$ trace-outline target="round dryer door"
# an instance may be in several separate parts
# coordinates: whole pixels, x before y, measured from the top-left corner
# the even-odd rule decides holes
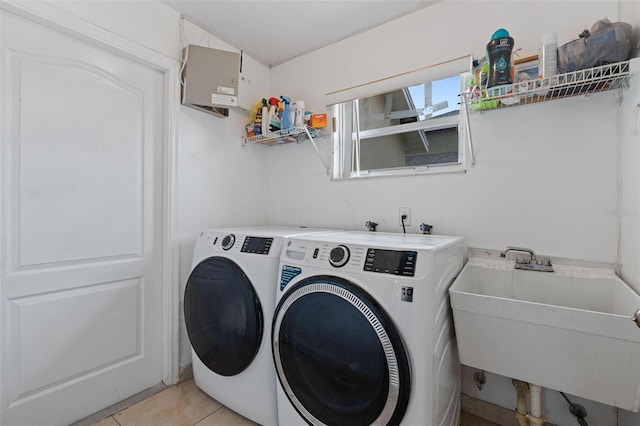
[[[352,283],[338,277],[316,276],[301,280],[280,300],[275,312],[272,333],[273,355],[280,383],[298,413],[310,424],[342,425],[399,424],[406,410],[410,391],[410,374],[408,357],[401,338],[387,315],[367,293]]]
[[[258,352],[263,335],[263,317],[262,308],[257,294],[249,279],[240,267],[230,259],[219,257],[210,257],[198,264],[191,273],[186,286],[184,300],[184,310],[186,327],[191,344],[199,359],[212,371],[223,376],[233,376],[245,370],[251,363]]]

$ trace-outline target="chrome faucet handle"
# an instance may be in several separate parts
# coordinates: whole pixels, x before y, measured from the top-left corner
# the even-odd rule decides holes
[[[500,257],[506,257],[506,254],[510,251],[516,251],[528,253],[530,254],[530,261],[533,262],[536,260],[536,256],[534,251],[532,249],[528,248],[512,246],[508,246],[500,252]]]

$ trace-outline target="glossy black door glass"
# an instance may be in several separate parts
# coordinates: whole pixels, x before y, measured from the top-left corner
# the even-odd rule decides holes
[[[302,296],[290,305],[282,318],[279,332],[279,356],[286,379],[296,398],[309,413],[324,424],[333,425],[369,425],[381,415],[389,393],[389,371],[384,349],[376,332],[367,318],[352,304],[336,294],[314,292]],[[399,422],[406,408],[409,392],[409,372],[407,358],[401,341],[396,332],[392,331],[394,347],[398,355],[401,373],[401,397],[391,422]],[[372,310],[388,331],[392,327],[386,316],[366,294],[344,280],[333,276],[329,281],[325,277],[320,280],[347,288]],[[318,276],[300,282],[295,288],[318,281]]]
[[[250,365],[258,352],[263,335],[263,314],[260,302],[254,288],[246,275],[238,265],[229,259],[218,257],[211,257],[198,264],[191,273],[186,286],[184,300],[184,309],[186,326],[191,345],[202,362],[212,371],[223,376],[231,376],[240,373]]]

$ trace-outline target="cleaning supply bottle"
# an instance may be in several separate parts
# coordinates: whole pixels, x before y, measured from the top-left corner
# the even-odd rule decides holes
[[[543,34],[542,39],[542,43],[539,50],[538,61],[539,59],[539,77],[542,78],[550,77],[554,75],[558,74],[558,62],[557,49],[558,51],[557,33],[552,32]]]
[[[290,105],[291,101],[289,97],[285,96],[280,97],[284,103],[284,107],[282,112],[281,121],[281,126],[282,130],[290,129],[291,125],[291,109]]]
[[[304,125],[305,105],[304,101],[300,100],[298,100],[293,104],[294,116],[294,126],[299,127]]]
[[[512,64],[511,58],[514,45],[514,39],[510,37],[507,30],[500,28],[492,35],[491,40],[487,45],[487,56],[489,63],[489,73],[487,87],[491,87],[499,85],[509,84],[513,84],[512,73]]]
[[[268,102],[270,106],[268,115],[269,123],[269,130],[273,132],[274,131],[280,130],[281,126],[280,120],[277,114],[278,110],[278,105],[279,101],[276,97],[271,97]]]
[[[268,133],[269,129],[269,121],[267,104],[267,100],[263,98],[262,100],[261,117],[262,115],[261,129],[261,133],[264,135]]]
[[[254,122],[254,135],[257,136],[262,134],[262,107],[259,102],[256,109],[256,110]]]

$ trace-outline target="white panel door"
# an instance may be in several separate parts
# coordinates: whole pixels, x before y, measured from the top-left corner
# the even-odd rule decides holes
[[[1,387],[0,424],[66,424],[88,415],[162,381],[161,333],[162,321],[162,209],[163,73],[95,46],[86,41],[2,11],[1,18],[2,87],[1,92],[2,132],[0,172],[2,217],[0,243]]]

